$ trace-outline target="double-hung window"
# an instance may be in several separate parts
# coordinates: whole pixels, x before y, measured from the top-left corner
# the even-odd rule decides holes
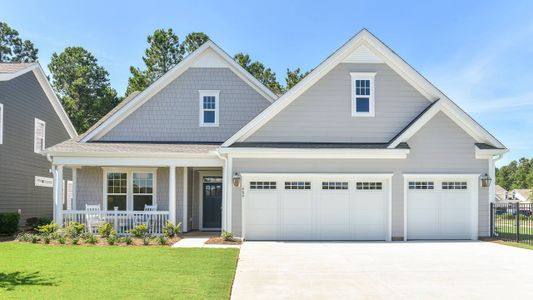
[[[200,90],[199,93],[200,116],[199,117],[201,127],[215,127],[219,126],[219,97],[220,91],[216,90]]]
[[[45,139],[46,123],[43,121],[39,119],[35,118],[34,133],[34,152],[37,153],[41,153],[45,148]]]
[[[105,185],[104,203],[103,208],[109,210],[114,210],[115,206],[119,210],[126,210],[143,211],[146,205],[152,205],[156,204],[156,169],[149,169],[143,168],[139,169],[119,168],[104,168],[104,179]]]
[[[353,117],[371,117],[375,116],[375,87],[374,89],[375,81],[375,73],[371,73],[351,72],[351,98],[352,106],[351,104],[352,114]]]

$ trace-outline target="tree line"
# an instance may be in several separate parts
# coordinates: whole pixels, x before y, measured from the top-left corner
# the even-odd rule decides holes
[[[533,189],[533,159],[521,158],[518,161],[514,160],[506,165],[496,169],[496,183],[507,190],[518,189]]]
[[[192,32],[186,35],[182,41],[172,29],[158,29],[146,38],[148,45],[142,58],[144,65],[140,67],[130,66],[130,75],[125,95],[119,96],[116,91],[111,85],[109,78],[109,73],[103,66],[99,65],[97,58],[87,49],[77,46],[68,47],[59,53],[53,53],[48,67],[51,73],[51,84],[58,96],[77,131],[83,133],[132,92],[144,90],[188,55],[197,49],[210,38],[204,32]],[[305,77],[310,72],[302,72],[300,68],[286,70],[285,85],[279,82],[276,73],[259,61],[251,59],[250,55],[243,53],[234,54],[235,61],[276,94],[281,95]],[[31,41],[20,38],[17,31],[4,22],[0,22],[0,62],[34,62],[38,60],[38,50]]]

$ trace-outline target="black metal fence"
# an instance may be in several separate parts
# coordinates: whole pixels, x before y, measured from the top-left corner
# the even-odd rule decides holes
[[[501,240],[510,241],[529,244],[533,244],[533,221],[532,210],[533,208],[532,203],[491,203],[491,220],[492,236]]]

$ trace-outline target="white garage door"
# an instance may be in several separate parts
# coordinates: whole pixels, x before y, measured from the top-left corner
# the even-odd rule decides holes
[[[390,238],[389,227],[389,189],[390,175],[384,175],[371,177],[356,175],[317,175],[313,176],[304,174],[291,176],[275,174],[259,174],[247,175],[243,174],[244,194],[243,202],[244,220],[244,234],[246,239],[251,240],[386,240]]]
[[[476,239],[477,237],[477,192],[477,179],[470,177],[460,177],[456,176],[450,177],[442,176],[420,177],[414,177],[406,178],[407,232],[407,239]]]

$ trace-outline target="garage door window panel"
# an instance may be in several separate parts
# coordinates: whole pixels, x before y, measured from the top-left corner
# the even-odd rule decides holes
[[[356,182],[356,189],[359,190],[382,190],[382,182]]]
[[[322,189],[325,190],[347,190],[348,188],[348,182],[322,182]]]
[[[250,189],[253,190],[275,190],[276,188],[276,182],[274,181],[251,181],[250,184]]]
[[[442,189],[445,190],[467,190],[468,188],[467,182],[461,181],[463,182],[458,182],[444,181],[446,182],[442,182]]]
[[[433,190],[434,188],[434,182],[432,181],[409,181],[409,189],[414,190]]]
[[[311,182],[307,181],[286,181],[285,184],[285,190],[310,190],[311,188]]]

